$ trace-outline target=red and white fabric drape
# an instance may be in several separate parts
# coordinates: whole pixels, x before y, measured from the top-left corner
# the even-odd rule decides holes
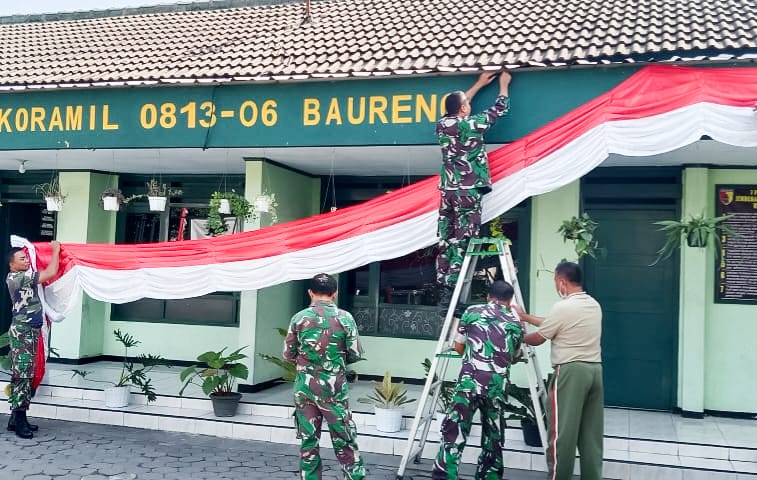
[[[130,245],[94,244],[63,244],[60,275],[46,287],[46,298],[50,309],[61,314],[82,290],[92,298],[113,303],[122,303],[145,297],[166,299],[194,297],[214,291],[259,289],[291,280],[307,278],[319,272],[342,272],[378,260],[394,258],[436,243],[437,178],[432,177],[355,206],[254,231],[201,240]],[[695,68],[672,66],[652,66],[642,69],[617,87],[516,141],[489,153],[494,189],[484,200],[484,221],[488,221],[531,196],[552,191],[578,179],[601,164],[612,153],[633,156],[657,155],[688,145],[706,135],[716,141],[739,147],[757,147],[757,114],[752,110],[757,100],[757,68]],[[38,267],[46,265],[51,253],[48,244],[36,244]]]

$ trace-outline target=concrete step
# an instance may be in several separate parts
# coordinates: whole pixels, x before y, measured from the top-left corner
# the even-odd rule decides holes
[[[145,395],[132,393],[129,406],[118,409],[105,407],[103,390],[73,387],[43,385],[38,390],[29,413],[30,417],[36,417],[188,433],[289,444],[298,444],[293,426],[293,406],[258,403],[244,399],[240,404],[237,415],[233,417],[215,417],[210,399],[159,395],[157,401],[147,404]],[[643,479],[686,480],[693,479],[736,480],[757,479],[757,448],[605,436],[604,478],[630,480]],[[397,465],[406,445],[408,432],[412,417],[404,417],[405,429],[396,433],[384,433],[375,429],[373,414],[354,412],[353,416],[359,432],[359,447],[363,452],[397,455]],[[528,446],[523,442],[521,429],[509,427],[506,431],[505,462],[508,468],[546,472],[546,464],[541,449]],[[480,426],[474,425],[462,458],[464,463],[476,463],[479,452]],[[422,456],[429,459],[434,457],[439,447],[439,422],[435,420]],[[330,448],[330,438],[324,433],[321,446]],[[0,389],[4,388],[7,382],[0,382]]]

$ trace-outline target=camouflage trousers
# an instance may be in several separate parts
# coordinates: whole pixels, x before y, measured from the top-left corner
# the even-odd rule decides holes
[[[316,399],[308,392],[295,390],[295,423],[297,430],[297,436],[301,439],[300,462],[301,480],[322,480],[322,462],[319,452],[319,444],[323,420],[326,420],[337,460],[341,463],[346,479],[351,480],[361,480],[365,478],[365,467],[357,447],[357,431],[347,401]]]
[[[453,403],[450,407],[441,427],[442,443],[433,466],[432,475],[432,480],[457,480],[459,463],[469,435],[473,421],[473,417],[476,410],[480,411],[482,433],[481,440],[481,452],[478,459],[478,464],[475,480],[498,480],[502,478],[504,468],[502,456],[502,452],[504,441],[504,429],[503,410],[499,403],[486,396],[464,391],[456,391],[453,398]]]
[[[454,190],[441,192],[438,222],[439,249],[436,261],[437,281],[440,285],[445,285],[451,287],[455,286],[462,264],[463,258],[468,246],[469,240],[478,236],[481,222],[482,204],[482,195],[476,189],[461,191]]]
[[[9,402],[12,410],[28,410],[32,396],[31,385],[34,372],[34,364],[40,332],[40,328],[35,328],[23,323],[12,323],[9,331],[10,347],[9,356],[11,360],[11,376]]]

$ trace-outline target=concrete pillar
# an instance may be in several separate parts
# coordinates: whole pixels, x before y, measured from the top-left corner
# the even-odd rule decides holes
[[[82,243],[94,242],[107,243],[114,243],[116,218],[115,212],[105,212],[100,205],[100,195],[103,190],[118,184],[118,176],[89,172],[64,172],[58,174],[63,194],[67,195],[62,211],[58,213],[57,240],[63,243],[69,242]],[[110,308],[109,304],[93,300],[84,295],[75,301],[65,319],[60,323],[53,326],[51,334],[51,346],[56,349],[61,358],[75,359],[102,354],[103,339],[105,326],[110,319]]]
[[[707,262],[711,260],[711,245],[707,248],[690,248],[682,241],[681,254],[680,287],[678,403],[685,416],[699,416],[703,415],[704,399],[705,336],[707,302],[712,294],[706,277]],[[708,170],[704,168],[686,168],[683,173],[683,188],[682,219],[686,219],[693,215],[708,214]]]

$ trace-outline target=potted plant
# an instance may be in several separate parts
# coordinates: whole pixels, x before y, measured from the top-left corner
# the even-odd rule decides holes
[[[48,211],[61,211],[63,203],[66,197],[62,192],[60,188],[58,177],[54,176],[50,182],[39,184],[34,186],[35,191],[42,195],[46,202]]]
[[[524,441],[527,445],[535,447],[542,447],[541,439],[531,395],[529,387],[521,387],[509,381],[505,389],[507,401],[504,408],[506,416],[506,420],[516,420],[520,422],[523,434]],[[546,415],[542,418],[546,426]]]
[[[147,199],[148,197],[150,211],[164,211],[168,197],[174,197],[182,195],[183,190],[171,187],[164,183],[161,183],[157,180],[153,178],[146,183],[147,189]]]
[[[389,433],[401,431],[402,425],[402,406],[415,401],[415,399],[408,399],[406,390],[403,382],[396,383],[392,383],[391,373],[387,371],[384,375],[382,383],[371,382],[374,387],[374,391],[366,397],[359,398],[357,402],[374,405],[376,429],[380,431]]]
[[[125,205],[128,201],[122,193],[120,189],[114,188],[109,188],[104,190],[101,194],[101,203],[105,211],[118,211],[121,205]]]
[[[271,224],[275,224],[278,220],[276,208],[278,205],[274,194],[261,194],[255,198],[252,204],[253,209],[252,216],[254,218],[260,217],[262,213],[266,213],[270,215],[271,220]]]
[[[598,246],[598,242],[594,236],[594,232],[598,226],[598,223],[592,220],[588,214],[585,212],[579,216],[576,216],[564,221],[557,231],[562,235],[564,242],[573,241],[575,245],[575,251],[579,259],[585,255],[589,255],[593,258],[597,258],[597,253],[601,251]]]
[[[111,384],[113,386],[104,389],[106,406],[112,408],[119,408],[128,406],[131,387],[138,387],[147,398],[148,402],[156,401],[157,396],[148,374],[156,365],[171,365],[158,355],[148,354],[140,354],[134,362],[128,358],[128,349],[141,343],[129,334],[117,329],[113,332],[118,342],[122,344],[124,348],[121,370],[118,381],[114,381],[87,379],[94,382]],[[74,368],[72,378],[78,376],[86,378],[91,372]]]
[[[208,235],[213,236],[223,235],[228,231],[228,227],[222,215],[236,217],[238,223],[251,218],[253,211],[251,203],[243,196],[238,194],[233,190],[229,192],[214,192],[211,196],[209,203],[209,211],[207,221],[207,225]]]
[[[677,221],[673,220],[658,221],[653,223],[662,227],[658,230],[666,233],[666,242],[658,252],[658,256],[650,266],[654,266],[660,261],[669,258],[676,249],[680,247],[682,238],[686,240],[688,246],[696,248],[706,248],[711,239],[719,248],[721,233],[734,237],[738,235],[724,222],[733,216],[727,215],[717,217],[707,217],[703,214],[697,216],[691,216],[686,220]]]
[[[242,347],[230,353],[225,355],[226,347],[217,352],[211,351],[203,353],[196,358],[208,367],[193,365],[181,372],[180,379],[184,384],[179,393],[180,397],[191,383],[201,387],[204,393],[211,398],[214,412],[217,417],[230,417],[235,415],[242,395],[235,391],[236,379],[247,379],[249,375],[248,366],[237,362],[248,357],[240,351],[247,347]]]

